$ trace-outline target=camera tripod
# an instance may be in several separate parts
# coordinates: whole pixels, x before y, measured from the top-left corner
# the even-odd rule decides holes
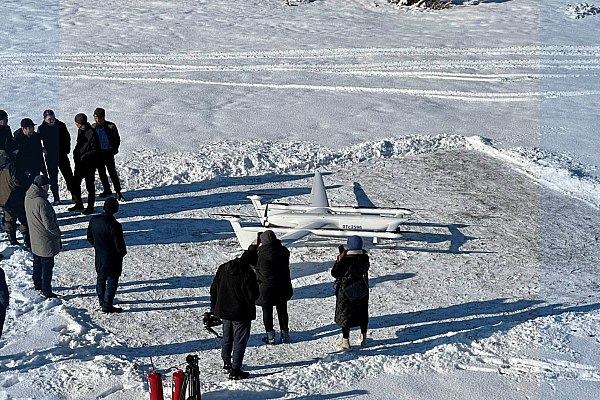
[[[198,359],[198,355],[191,355],[191,354],[186,357],[187,366],[185,372],[181,392],[178,400],[201,400],[200,386],[199,373]],[[189,395],[190,396],[186,397],[186,393],[188,390],[188,384],[189,386]]]

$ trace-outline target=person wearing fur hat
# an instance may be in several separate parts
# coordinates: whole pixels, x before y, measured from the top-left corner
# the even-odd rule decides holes
[[[53,298],[58,296],[52,291],[52,278],[54,266],[54,257],[62,250],[61,236],[61,232],[59,228],[56,215],[52,206],[48,200],[48,193],[50,186],[50,181],[45,175],[38,175],[33,180],[33,182],[27,191],[25,199],[25,209],[29,226],[29,231],[31,243],[31,250],[33,254],[33,279],[35,290],[42,290],[42,295],[48,298]]]
[[[75,168],[72,186],[72,192],[75,202],[74,206],[70,207],[68,211],[82,211],[84,215],[94,214],[95,194],[95,174],[97,163],[98,152],[100,147],[98,137],[94,129],[89,123],[86,114],[80,113],[75,116],[75,124],[78,129],[76,144],[73,153]],[[84,179],[88,194],[88,201],[87,208],[84,208],[81,190],[81,183]]]
[[[289,251],[275,235],[272,230],[265,230],[259,237],[260,245],[258,249],[258,257],[255,270],[260,290],[260,296],[255,303],[262,307],[263,315],[263,321],[266,333],[266,337],[263,340],[268,344],[275,344],[275,334],[273,322],[273,307],[276,307],[281,335],[281,342],[286,343],[290,341],[289,332],[289,319],[287,307],[287,303],[291,298],[293,294],[293,288],[291,282],[289,263]]]
[[[101,310],[106,313],[119,313],[124,310],[113,305],[114,300],[118,286],[118,280],[122,273],[123,263],[123,259],[127,253],[122,227],[114,215],[119,211],[119,204],[117,200],[111,197],[106,200],[104,204],[104,212],[91,218],[87,230],[87,240],[94,247],[95,253],[95,267],[97,274],[97,279],[96,290]]]
[[[335,322],[342,328],[342,340],[337,346],[337,350],[347,350],[351,347],[349,342],[350,328],[359,326],[361,331],[359,342],[361,346],[365,346],[367,341],[369,288],[368,283],[368,272],[370,265],[368,254],[362,247],[362,238],[358,236],[350,236],[347,240],[346,247],[340,246],[340,252],[330,274],[336,279],[336,297]]]

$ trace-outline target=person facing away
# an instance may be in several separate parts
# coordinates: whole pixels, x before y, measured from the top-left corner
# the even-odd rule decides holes
[[[347,240],[346,248],[340,247],[340,252],[330,274],[336,279],[336,297],[335,322],[342,328],[342,340],[337,346],[337,350],[346,350],[351,348],[349,341],[350,328],[359,326],[361,331],[359,342],[361,346],[365,346],[367,342],[368,314],[369,289],[368,284],[368,272],[370,265],[368,254],[362,247],[362,239],[358,236],[350,236]]]
[[[268,344],[275,344],[275,334],[273,320],[273,307],[276,307],[281,335],[281,342],[285,343],[289,342],[289,320],[287,307],[287,303],[291,298],[293,294],[289,265],[289,251],[275,235],[272,230],[267,230],[260,234],[259,239],[258,257],[255,270],[260,290],[260,296],[255,303],[262,307],[264,328],[266,332],[266,336],[263,340]]]
[[[25,248],[29,248],[30,244],[26,214],[24,205],[26,192],[27,188],[24,183],[28,180],[26,176],[17,174],[14,150],[16,150],[16,143],[11,144],[12,138],[12,133],[10,139],[6,139],[5,148],[0,150],[0,205],[3,209],[3,214],[4,230],[8,237],[11,245],[18,245],[16,234],[17,226],[23,235]],[[21,224],[16,224],[18,220]]]
[[[0,338],[3,332],[3,328],[6,316],[6,312],[9,305],[9,291],[5,276],[4,270],[0,266]]]
[[[73,179],[73,174],[69,158],[70,148],[70,134],[65,123],[57,119],[53,110],[49,109],[43,112],[43,123],[37,128],[43,143],[46,165],[50,182],[50,187],[53,197],[53,204],[57,205],[60,201],[60,197],[58,183],[58,174],[59,168],[66,183],[67,188],[70,193]]]
[[[100,180],[103,187],[103,192],[98,196],[101,198],[106,197],[112,194],[107,175],[107,170],[113,184],[117,200],[121,201],[125,200],[123,196],[119,178],[116,168],[114,156],[118,153],[120,144],[120,136],[116,124],[105,119],[105,110],[102,108],[96,108],[93,115],[95,123],[92,125],[96,131],[99,139],[100,146],[99,161],[97,169]]]
[[[5,150],[10,153],[12,153],[16,150],[17,146],[14,140],[11,128],[8,124],[8,120],[9,118],[7,112],[1,109],[0,110],[0,150]]]
[[[221,355],[224,364],[222,369],[229,374],[229,379],[236,380],[248,378],[249,373],[242,370],[243,360],[251,328],[251,321],[256,318],[256,308],[254,303],[259,295],[259,289],[254,272],[250,266],[256,262],[256,255],[257,244],[252,244],[241,256],[219,266],[210,288],[211,313],[223,320],[223,333]]]
[[[88,122],[87,117],[84,113],[80,113],[75,116],[75,124],[78,129],[76,144],[73,151],[73,156],[75,167],[74,176],[72,186],[72,192],[75,204],[67,210],[71,211],[83,211],[84,216],[94,213],[95,195],[95,173],[97,165],[97,157],[100,146],[97,135],[93,127]],[[85,180],[86,188],[88,192],[88,201],[87,208],[84,208],[81,190],[81,180]]]
[[[35,124],[30,118],[25,118],[21,120],[21,128],[14,132],[14,138],[17,144],[16,165],[17,173],[23,176],[28,180],[24,184],[27,189],[31,184],[36,176],[42,174],[47,176],[47,172],[43,156],[43,150],[39,133],[35,132]]]
[[[106,313],[119,313],[124,310],[113,305],[114,300],[118,286],[118,282],[122,273],[123,263],[123,259],[127,253],[127,250],[121,225],[114,216],[119,211],[119,204],[117,200],[111,197],[104,202],[104,213],[92,217],[87,228],[87,240],[94,247],[95,253],[95,267],[97,274],[96,290],[101,310]]]
[[[59,228],[56,215],[52,206],[48,200],[48,191],[50,187],[50,181],[46,176],[38,175],[34,179],[30,187],[27,191],[25,199],[25,207],[29,228],[31,244],[31,250],[33,254],[33,279],[35,290],[42,290],[42,295],[48,298],[53,298],[58,296],[52,291],[52,276],[55,263],[53,258],[62,250],[61,236],[61,232]]]

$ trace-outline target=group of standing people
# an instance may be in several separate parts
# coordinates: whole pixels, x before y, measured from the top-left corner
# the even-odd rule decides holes
[[[105,202],[103,214],[92,217],[88,229],[87,239],[96,250],[97,292],[102,311],[110,313],[123,311],[112,305],[122,269],[122,262],[126,249],[121,226],[114,217],[119,207],[119,200],[124,201],[114,159],[119,150],[120,138],[116,124],[105,119],[105,110],[97,107],[94,112],[94,125],[88,123],[86,114],[80,113],[75,116],[75,124],[78,129],[76,143],[72,153],[75,166],[74,173],[69,160],[71,138],[66,124],[56,118],[54,111],[49,109],[43,112],[43,121],[36,133],[34,121],[29,118],[21,119],[20,128],[13,133],[8,124],[8,114],[0,109],[0,205],[3,209],[4,230],[11,245],[18,245],[16,234],[17,227],[22,232],[24,246],[33,253],[33,277],[34,288],[47,298],[58,297],[52,290],[52,278],[54,266],[54,258],[62,249],[61,233],[53,206],[61,203],[58,181],[58,170],[62,174],[74,204],[68,211],[82,211],[86,215],[94,213],[95,193],[95,174],[97,170],[104,190],[98,197],[107,197],[112,194],[108,177],[109,175],[115,188],[115,197],[110,197]],[[9,296],[4,272],[0,267],[0,337],[2,332]],[[89,204],[84,208],[81,193],[81,182],[85,178]],[[48,199],[50,191],[53,197],[53,204]]]
[[[210,289],[211,311],[215,316],[223,320],[223,334],[221,350],[224,371],[229,374],[229,379],[236,380],[248,378],[249,373],[242,370],[243,359],[250,335],[251,321],[256,319],[256,305],[261,306],[265,331],[264,342],[270,345],[277,343],[273,320],[273,308],[277,310],[280,332],[280,343],[290,342],[287,302],[294,296],[289,265],[289,251],[271,230],[266,230],[258,236],[256,241],[240,256],[219,266]],[[368,272],[370,265],[368,254],[362,247],[362,239],[357,236],[350,236],[345,247],[340,245],[340,253],[331,271],[332,276],[336,279],[336,298],[335,321],[342,329],[342,341],[336,346],[337,350],[347,350],[351,347],[349,342],[350,328],[359,326],[361,332],[359,341],[361,346],[366,346],[367,340],[369,288],[368,285]]]

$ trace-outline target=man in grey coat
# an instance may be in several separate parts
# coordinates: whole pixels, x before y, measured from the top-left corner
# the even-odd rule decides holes
[[[25,209],[28,220],[31,244],[31,250],[33,254],[33,279],[35,290],[42,290],[42,295],[48,298],[59,297],[52,290],[52,285],[51,283],[54,265],[54,257],[62,250],[61,233],[54,210],[48,199],[48,191],[50,187],[50,181],[46,176],[38,175],[34,179],[26,194],[25,201]]]

